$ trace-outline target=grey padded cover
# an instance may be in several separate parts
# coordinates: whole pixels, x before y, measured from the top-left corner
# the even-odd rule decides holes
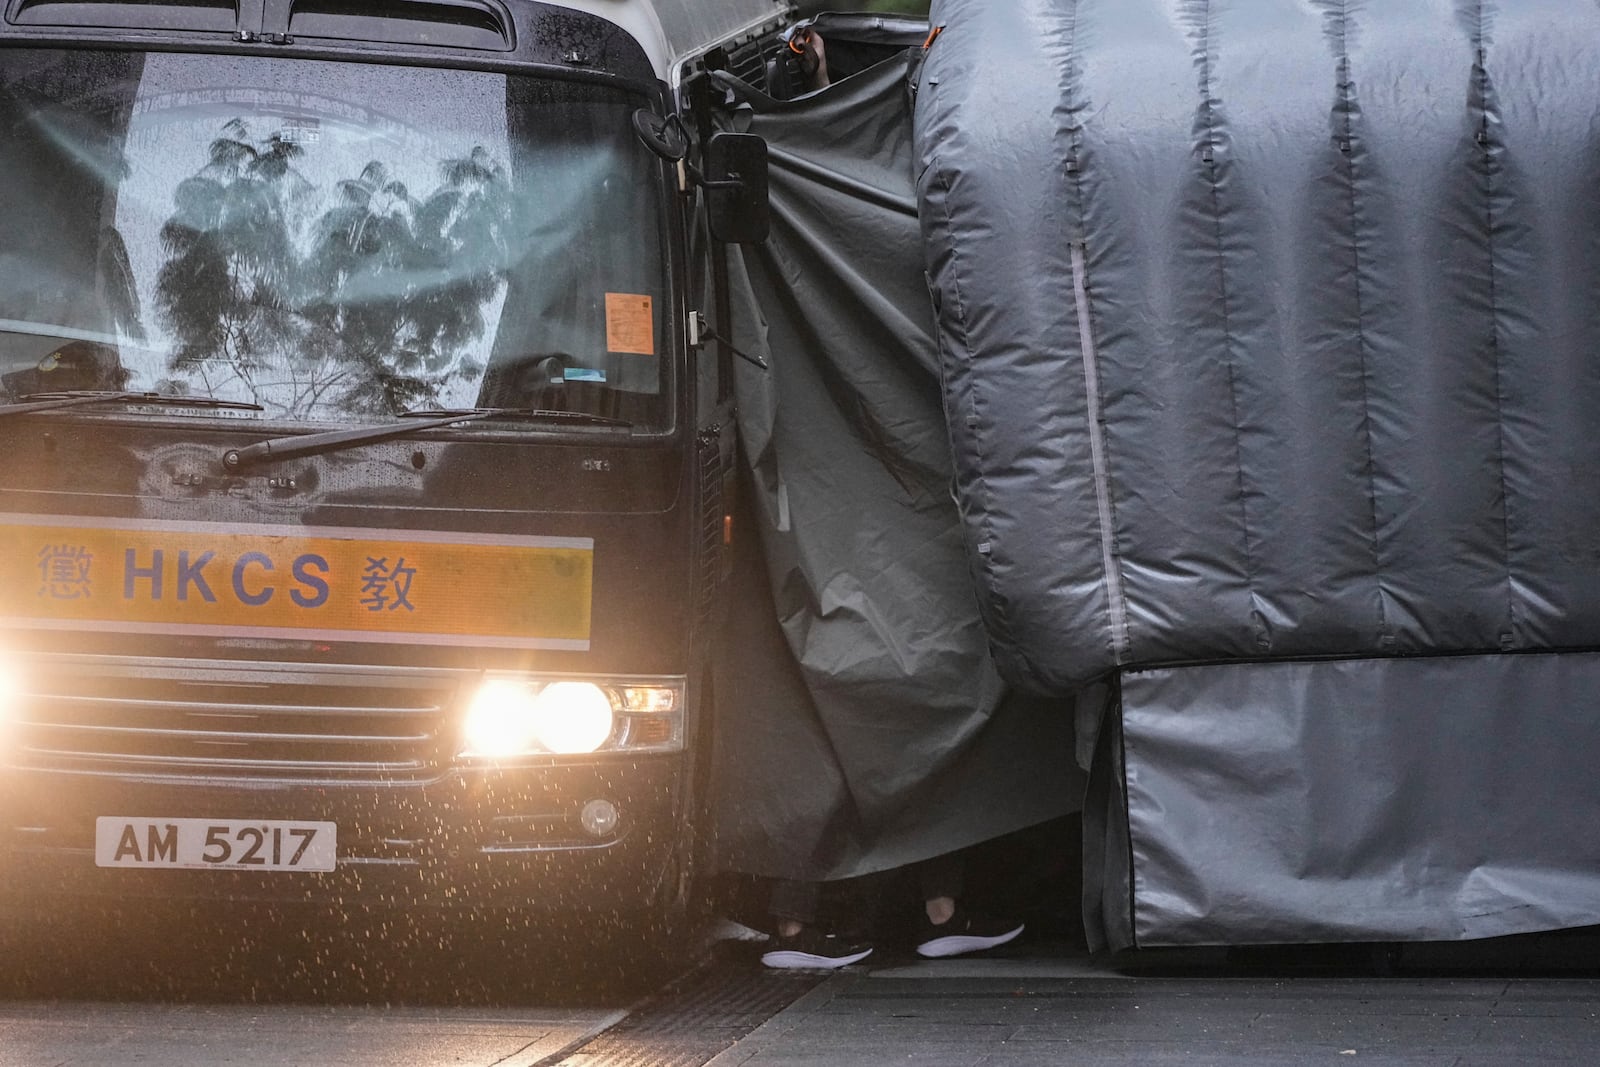
[[[1590,1],[1300,0],[933,0],[932,20],[946,27],[925,61],[916,116],[919,197],[966,541],[1001,671],[1014,683],[1057,694],[1119,665],[1311,655],[1519,650],[1595,645],[1600,634],[1600,152],[1600,8]]]
[[[1122,678],[1119,728],[1103,736],[1113,757],[1095,769],[1099,785],[1108,773],[1119,780],[1109,792],[1093,791],[1086,824],[1094,879],[1086,886],[1088,931],[1096,947],[1359,941],[1442,941],[1493,937],[1600,924],[1600,797],[1592,767],[1600,732],[1592,696],[1600,685],[1600,653],[1568,653],[1226,664],[1131,671]],[[1527,725],[1528,708],[1540,709],[1538,729]]]

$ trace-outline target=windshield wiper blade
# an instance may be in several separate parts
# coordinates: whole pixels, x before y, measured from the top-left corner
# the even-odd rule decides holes
[[[259,411],[264,410],[259,404],[214,398],[145,392],[106,391],[72,391],[27,394],[17,403],[0,405],[0,417],[63,409],[102,403],[117,402]]]
[[[498,407],[494,408],[430,408],[409,410],[400,414],[400,418],[412,418],[474,415],[486,418],[521,419],[529,421],[551,420],[577,422],[590,425],[630,428],[632,423],[623,419],[584,412],[554,409]]]
[[[131,399],[135,394],[119,392],[83,392],[56,394],[30,394],[23,398],[22,402],[0,405],[0,417],[69,408],[113,401]]]
[[[631,426],[628,422],[583,413],[504,408],[475,408],[471,409],[423,409],[404,412],[400,416],[425,420],[273,438],[224,453],[223,462],[228,469],[239,469],[250,465],[315,455],[406,436],[430,429],[496,418],[572,418],[591,424],[621,427]]]

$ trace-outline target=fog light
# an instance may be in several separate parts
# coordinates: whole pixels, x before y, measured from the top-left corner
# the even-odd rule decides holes
[[[605,799],[594,799],[587,802],[583,807],[580,814],[580,821],[585,831],[597,838],[609,837],[616,829],[620,820],[618,808],[610,801]]]
[[[535,698],[525,685],[508,681],[490,680],[478,690],[467,712],[463,727],[465,754],[493,758],[506,758],[527,753],[537,740]]]
[[[598,686],[585,682],[557,682],[543,687],[533,701],[534,732],[539,742],[550,752],[561,754],[592,753],[609,739],[614,729],[614,713],[609,698]]]

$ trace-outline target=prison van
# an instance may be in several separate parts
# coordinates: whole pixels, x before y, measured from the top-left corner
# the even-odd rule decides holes
[[[7,898],[234,899],[549,909],[667,922],[681,910],[693,863],[710,626],[722,577],[731,429],[727,351],[700,346],[701,325],[719,328],[706,248],[760,235],[752,137],[693,138],[675,114],[700,42],[749,37],[782,14],[769,0],[690,8],[641,0],[113,1],[10,0],[0,29],[0,621],[0,890]]]

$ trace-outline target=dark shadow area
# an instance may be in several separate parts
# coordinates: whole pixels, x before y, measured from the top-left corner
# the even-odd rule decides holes
[[[1027,924],[1026,942],[1079,956],[1085,951],[1081,915],[1081,833],[1079,816],[1072,815],[999,837],[964,851],[965,881],[962,904],[980,913],[1017,919]],[[821,926],[872,941],[880,954],[909,948],[921,903],[914,870],[904,869],[827,883],[821,899]],[[769,886],[765,879],[741,875],[721,875],[708,890],[706,908],[762,933],[770,933]],[[760,952],[759,945],[751,950],[752,959]]]
[[[72,906],[20,920],[15,913],[0,935],[0,1000],[89,1000],[215,1004],[380,1004],[384,1005],[625,1007],[689,966],[693,956],[646,956],[644,943],[623,929],[507,916],[442,917],[393,911],[335,915],[325,910],[227,906],[208,909],[140,903],[124,907]]]
[[[1111,969],[1134,977],[1341,978],[1600,978],[1600,928],[1593,927],[1470,941],[1398,943],[1394,942],[1141,949],[1110,954],[1101,960]]]

